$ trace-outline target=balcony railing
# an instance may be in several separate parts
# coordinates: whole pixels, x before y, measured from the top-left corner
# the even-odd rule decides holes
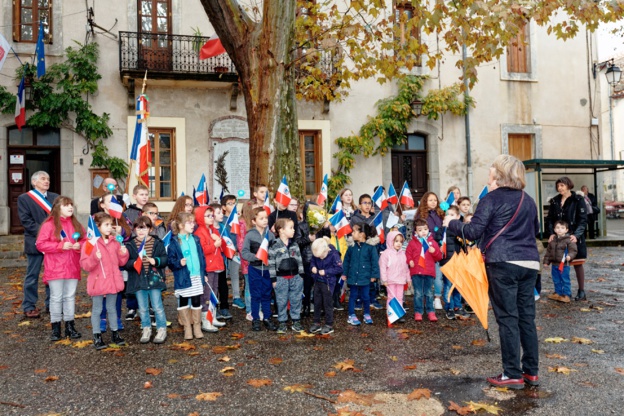
[[[199,60],[199,51],[209,38],[197,36],[149,33],[127,32],[120,31],[119,52],[120,74],[142,77],[147,69],[150,78],[188,79],[234,81],[238,78],[235,67],[228,55],[224,54],[203,60]]]

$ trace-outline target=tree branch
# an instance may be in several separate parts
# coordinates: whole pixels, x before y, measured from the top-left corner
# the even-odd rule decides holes
[[[247,50],[249,46],[248,38],[255,24],[249,16],[238,4],[237,0],[200,0],[202,4],[211,24],[218,35],[220,40],[230,57],[236,61],[237,54]]]

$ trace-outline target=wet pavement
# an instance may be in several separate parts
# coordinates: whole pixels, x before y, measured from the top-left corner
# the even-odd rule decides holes
[[[438,312],[438,323],[408,321],[386,329],[384,311],[373,311],[374,325],[358,327],[346,325],[347,311],[336,312],[336,332],[329,337],[297,335],[291,331],[283,336],[267,332],[253,333],[243,311],[232,308],[233,322],[216,334],[205,334],[204,339],[184,342],[181,330],[174,324],[164,345],[140,344],[139,321],[129,322],[122,334],[130,345],[97,353],[91,345],[49,343],[49,315],[27,321],[19,308],[24,267],[3,267],[0,273],[0,414],[38,415],[43,414],[217,414],[326,415],[345,407],[367,414],[458,414],[447,409],[451,401],[463,407],[469,402],[498,406],[505,415],[598,415],[621,414],[624,403],[624,287],[622,276],[624,258],[621,247],[589,248],[589,261],[586,267],[588,302],[556,303],[545,299],[553,288],[547,271],[543,276],[544,292],[537,306],[537,322],[540,347],[540,387],[516,391],[500,391],[486,387],[485,378],[501,372],[497,326],[491,311],[489,317],[491,342],[487,342],[485,332],[474,317],[468,321],[448,321]],[[91,311],[84,279],[79,286],[77,315]],[[90,318],[79,318],[76,326],[83,334],[82,340],[90,340]],[[431,398],[409,401],[405,397],[416,389],[429,389]],[[175,299],[170,295],[164,298],[168,319],[175,322]],[[199,397],[216,399],[211,401],[197,399],[200,393],[220,393]],[[568,340],[557,343],[545,342],[558,337]],[[577,285],[573,276],[573,293]]]

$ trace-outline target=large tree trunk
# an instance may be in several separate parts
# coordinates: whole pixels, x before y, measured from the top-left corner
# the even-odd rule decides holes
[[[224,47],[237,68],[245,101],[249,129],[250,185],[265,184],[272,190],[276,189],[283,175],[286,175],[293,195],[304,196],[301,168],[295,94],[294,68],[291,64],[294,47],[296,0],[264,1],[261,22],[254,22],[238,5],[237,0],[200,0]]]

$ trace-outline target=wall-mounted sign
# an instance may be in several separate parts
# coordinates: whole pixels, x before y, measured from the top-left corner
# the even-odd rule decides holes
[[[10,155],[10,164],[24,164],[24,155]]]

